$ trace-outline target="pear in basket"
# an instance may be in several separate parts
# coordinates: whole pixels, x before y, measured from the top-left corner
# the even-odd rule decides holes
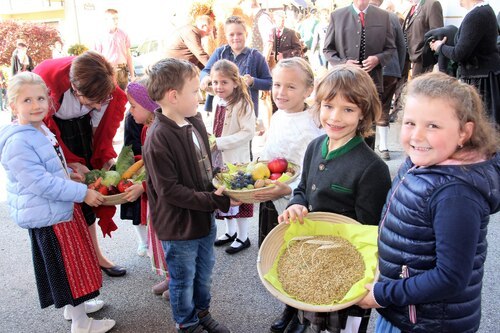
[[[260,163],[256,163],[251,174],[254,181],[256,181],[260,179],[265,179],[269,178],[271,173],[269,169],[265,163],[259,162]]]

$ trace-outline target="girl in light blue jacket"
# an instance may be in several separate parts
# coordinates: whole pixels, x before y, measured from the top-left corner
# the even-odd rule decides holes
[[[8,84],[9,103],[13,113],[17,116],[17,123],[0,128],[0,160],[6,172],[7,182],[8,202],[12,219],[21,227],[28,229],[31,240],[35,273],[41,308],[53,305],[57,308],[65,306],[65,317],[72,320],[71,333],[92,332],[108,332],[115,324],[115,320],[93,320],[87,317],[86,312],[97,311],[96,307],[86,306],[85,302],[98,296],[102,281],[102,277],[84,218],[78,203],[85,202],[91,206],[99,206],[104,199],[101,194],[71,179],[78,180],[78,176],[73,176],[68,168],[63,154],[55,137],[44,124],[43,120],[48,113],[49,103],[47,87],[39,76],[29,71],[14,75]],[[103,307],[101,302],[97,307]]]

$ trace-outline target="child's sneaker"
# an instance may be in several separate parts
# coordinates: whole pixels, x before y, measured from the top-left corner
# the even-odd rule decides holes
[[[179,333],[207,333],[207,331],[199,324],[191,326],[190,326],[186,328],[178,328],[177,331]]]
[[[212,317],[208,310],[204,310],[198,314],[199,320],[200,325],[209,333],[230,333],[230,330],[224,325],[218,322],[214,319]]]
[[[156,295],[161,295],[166,291],[169,289],[168,279],[167,281],[166,279],[157,284],[152,287],[152,292]]]
[[[168,290],[164,291],[162,294],[162,298],[166,300],[166,301],[170,301],[170,291]]]

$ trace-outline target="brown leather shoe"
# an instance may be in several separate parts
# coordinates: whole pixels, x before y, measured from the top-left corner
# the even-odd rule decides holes
[[[168,290],[169,286],[168,281],[166,280],[164,280],[159,283],[153,286],[152,288],[152,292],[156,295],[161,295],[166,291]]]

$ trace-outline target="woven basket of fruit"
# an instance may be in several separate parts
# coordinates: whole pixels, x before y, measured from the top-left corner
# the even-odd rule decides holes
[[[124,199],[125,193],[118,193],[120,194],[108,195],[103,196],[104,198],[102,205],[108,206],[112,206],[126,203],[128,201]]]
[[[350,218],[339,214],[320,212],[308,213],[305,219],[305,223],[280,224],[267,235],[260,248],[257,260],[257,267],[259,276],[266,289],[280,301],[293,307],[307,311],[318,312],[329,312],[341,310],[355,304],[368,293],[364,285],[377,279],[377,226],[362,225]]]
[[[245,203],[255,203],[260,202],[254,198],[254,193],[260,192],[270,191],[274,185],[274,181],[279,181],[286,184],[293,182],[298,176],[300,172],[300,167],[296,164],[289,162],[283,158],[277,158],[270,161],[255,161],[250,163],[234,165],[229,163],[226,164],[227,168],[215,176],[212,182],[215,187],[225,186],[224,194],[235,200]]]
[[[92,170],[85,175],[85,182],[89,189],[93,189],[103,194],[104,200],[102,205],[111,206],[122,204],[128,202],[125,198],[125,190],[132,185],[141,183],[145,178],[145,168],[142,160],[135,161],[131,146],[124,146],[120,154],[114,167],[116,170],[100,170],[98,169]]]

